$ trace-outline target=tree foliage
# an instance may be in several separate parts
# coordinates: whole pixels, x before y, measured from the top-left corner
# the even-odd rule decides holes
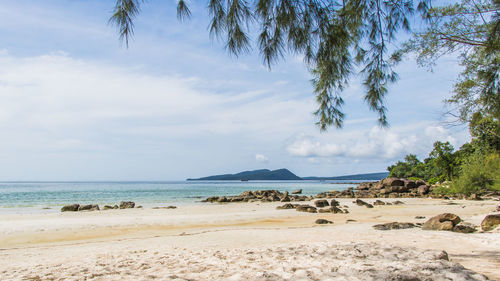
[[[499,95],[500,73],[500,0],[462,0],[446,6],[432,7],[424,14],[424,19],[427,23],[426,28],[421,32],[416,32],[412,39],[404,44],[404,48],[394,55],[395,59],[400,59],[401,54],[412,52],[417,53],[417,62],[421,65],[432,67],[441,56],[449,54],[458,54],[460,63],[463,69],[453,89],[454,95],[446,101],[455,108],[449,113],[457,117],[458,121],[464,123],[471,122],[475,113],[479,113],[483,116],[492,116],[497,123],[500,117],[500,99]]]
[[[458,193],[468,195],[475,193],[479,193],[486,190],[493,190],[500,191],[500,156],[496,153],[492,153],[486,155],[478,151],[468,157],[462,166],[462,173],[452,182],[448,193]]]
[[[460,155],[459,151],[455,152],[453,146],[448,142],[442,142],[438,141],[434,143],[434,149],[430,152],[428,157],[422,162],[418,159],[416,155],[410,154],[405,157],[405,161],[399,161],[394,165],[390,166],[386,169],[390,172],[389,176],[393,177],[408,178],[413,177],[422,179],[433,182],[448,180],[451,180],[453,176],[458,173],[460,163],[458,155]]]
[[[344,118],[342,91],[347,87],[357,68],[361,69],[365,91],[365,100],[371,110],[377,112],[379,123],[384,126],[388,124],[384,99],[387,93],[389,84],[397,80],[397,75],[393,70],[393,62],[388,51],[388,45],[395,43],[396,34],[401,30],[410,30],[410,17],[417,11],[426,14],[431,0],[419,0],[416,6],[412,0],[259,0],[252,1],[240,0],[209,0],[208,9],[210,16],[209,33],[223,40],[227,49],[231,54],[238,55],[251,49],[251,41],[250,34],[257,32],[256,44],[265,64],[270,67],[288,52],[303,55],[305,62],[313,76],[313,87],[319,109],[315,112],[318,119],[317,123],[323,131],[329,126],[342,127]],[[114,14],[109,21],[118,27],[120,36],[127,45],[133,33],[133,21],[145,0],[116,0]],[[178,0],[177,11],[179,18],[184,19],[190,16],[190,10],[184,0]]]

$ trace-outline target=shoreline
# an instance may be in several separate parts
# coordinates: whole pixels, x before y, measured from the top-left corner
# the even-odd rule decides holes
[[[13,272],[15,267],[24,269],[61,262],[68,259],[80,262],[82,256],[98,257],[103,247],[120,255],[127,255],[130,249],[151,252],[160,247],[180,247],[195,252],[200,249],[228,251],[246,248],[265,248],[274,249],[288,245],[312,245],[316,243],[327,243],[331,246],[352,243],[361,245],[372,244],[376,247],[394,246],[402,249],[411,248],[447,252],[452,262],[459,262],[467,268],[485,275],[492,279],[500,279],[500,274],[496,270],[500,265],[500,231],[466,234],[444,231],[426,231],[419,228],[383,231],[372,229],[374,224],[396,221],[420,223],[439,213],[450,212],[458,215],[466,222],[478,225],[486,214],[490,213],[500,202],[492,200],[477,201],[412,198],[382,199],[387,202],[401,200],[404,205],[376,206],[372,209],[354,204],[352,198],[336,199],[350,210],[348,214],[314,213],[297,212],[293,209],[277,210],[281,202],[261,202],[214,204],[207,203],[196,206],[181,206],[176,209],[126,209],[86,212],[71,212],[44,214],[0,214],[0,253],[7,258],[0,262],[0,274],[9,272],[9,279],[17,280],[23,277]],[[320,217],[335,222],[330,225],[317,225],[313,222]],[[47,255],[51,256],[50,262],[40,258]],[[376,198],[364,200],[372,203]],[[425,216],[424,220],[414,217]],[[149,264],[152,268],[158,265]],[[299,202],[306,204],[313,202]]]

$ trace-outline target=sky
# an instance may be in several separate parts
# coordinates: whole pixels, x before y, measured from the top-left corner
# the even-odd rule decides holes
[[[101,180],[175,180],[264,168],[269,169],[287,168],[299,176],[332,176],[386,171],[387,167],[412,152],[422,159],[426,157],[435,141],[450,141],[457,149],[470,138],[465,127],[447,127],[443,121],[444,100],[449,97],[460,68],[453,56],[443,57],[431,71],[417,66],[414,59],[409,58],[396,68],[401,80],[390,86],[386,101],[390,128],[380,128],[376,122],[377,114],[369,110],[363,99],[364,93],[359,77],[354,77],[344,94],[345,128],[320,132],[313,113],[317,107],[310,82],[311,77],[299,55],[289,54],[269,70],[264,65],[256,47],[249,53],[236,57],[229,55],[222,42],[210,38],[208,28],[209,21],[205,2],[190,1],[192,19],[181,23],[176,18],[175,1],[150,0],[145,3],[136,21],[135,34],[127,49],[119,40],[116,29],[107,23],[115,2],[111,0],[3,0],[0,9],[0,181]]]

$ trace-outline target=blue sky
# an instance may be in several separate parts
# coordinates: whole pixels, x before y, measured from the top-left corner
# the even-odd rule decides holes
[[[446,57],[439,61],[432,72],[417,67],[411,58],[397,68],[400,78],[399,82],[391,87],[387,102],[390,129],[380,129],[376,122],[376,114],[367,109],[359,79],[354,79],[345,93],[346,126],[341,130],[333,129],[320,133],[312,113],[316,107],[308,73],[299,56],[290,55],[269,70],[264,67],[257,51],[235,58],[228,55],[222,42],[210,39],[207,28],[209,21],[204,2],[191,2],[192,19],[180,24],[175,16],[175,1],[148,0],[136,22],[135,35],[128,49],[120,44],[115,28],[107,24],[114,4],[113,0],[48,0],[44,1],[4,0],[0,6],[0,136],[0,180],[174,180],[260,168],[276,169],[286,167],[300,176],[325,176],[384,171],[388,165],[410,153],[425,157],[436,140],[449,141],[457,148],[469,139],[465,128],[447,128],[442,124],[443,100],[450,96],[451,87],[460,69],[453,57]]]

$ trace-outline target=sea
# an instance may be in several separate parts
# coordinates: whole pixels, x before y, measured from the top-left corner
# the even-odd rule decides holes
[[[343,190],[349,187],[355,187],[360,181],[318,181],[300,180],[302,181],[164,181],[118,182],[0,182],[0,214],[48,213],[59,212],[62,206],[75,203],[82,204],[99,204],[99,206],[118,204],[122,201],[133,201],[138,205],[145,207],[157,207],[172,205],[186,205],[207,204],[199,202],[204,198],[212,196],[224,196],[237,195],[247,190],[255,190],[274,189],[282,192],[302,189],[304,195],[312,195],[331,190]]]

